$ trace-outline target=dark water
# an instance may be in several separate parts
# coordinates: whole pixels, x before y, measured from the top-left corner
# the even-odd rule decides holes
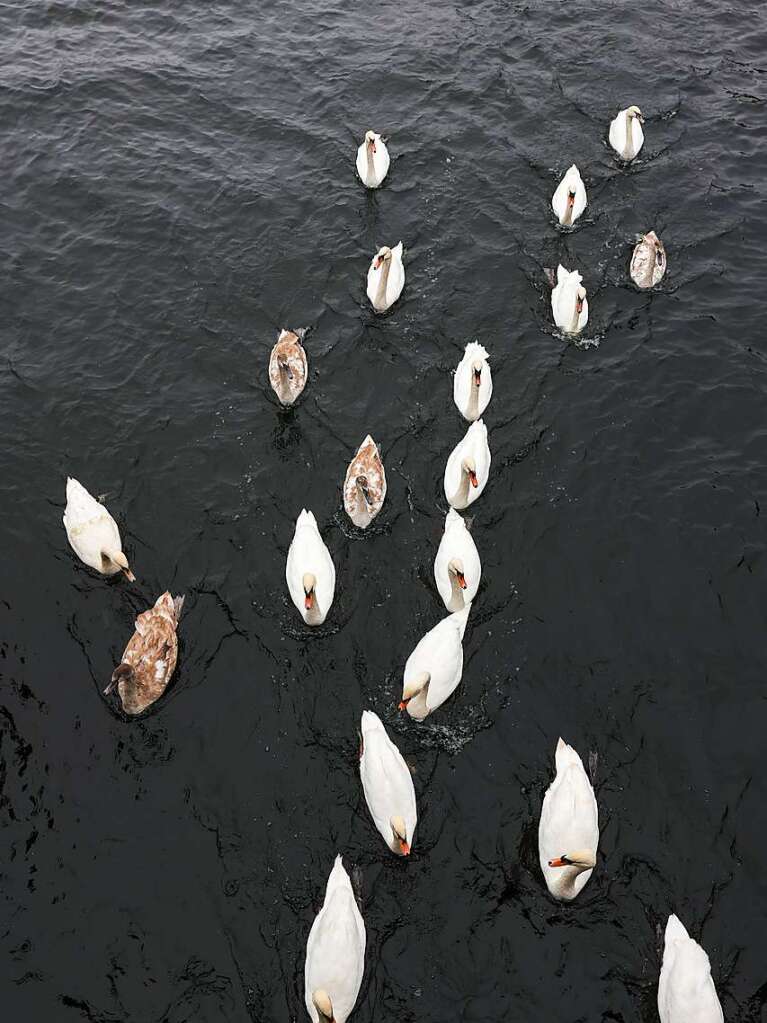
[[[765,351],[764,333],[767,17],[759,3],[450,3],[25,2],[0,5],[0,229],[2,496],[1,999],[8,1019],[150,1023],[301,1020],[304,943],[337,850],[359,871],[368,942],[366,975],[354,1019],[364,1021],[655,1020],[659,925],[673,909],[707,948],[728,1022],[767,1019],[765,815]],[[396,713],[403,664],[417,639],[443,615],[431,574],[445,510],[441,479],[446,457],[464,429],[451,400],[451,371],[469,339],[491,350],[496,393],[486,415],[493,458],[490,484],[471,512],[485,576],[466,635],[465,679],[453,699],[420,728]],[[558,734],[598,760],[596,785],[602,831],[598,869],[577,903],[565,908],[550,900],[537,869],[536,824]],[[186,594],[178,674],[168,695],[145,720],[121,721],[100,694],[141,610],[165,587]],[[409,863],[390,857],[364,810],[356,764],[358,715],[368,706],[380,714],[414,767],[421,820]],[[118,517],[139,585],[101,580],[75,561],[61,524],[66,474],[78,476]],[[287,598],[283,565],[298,510],[314,509],[338,568],[337,599],[326,627],[309,635]],[[369,535],[358,536],[340,512],[340,484],[351,454],[368,431],[381,443],[390,482],[386,508]],[[280,326],[309,326],[310,384],[300,408],[280,413],[267,383],[266,358]],[[552,331],[543,269],[560,261],[583,272],[591,310],[585,348],[566,343]],[[404,239],[407,287],[393,314],[376,319],[364,299],[364,276],[373,250]],[[654,227],[666,243],[670,270],[658,294],[640,294],[626,282],[635,234]],[[558,233],[547,204],[563,170],[577,160],[592,203],[576,232]],[[353,175],[354,149],[368,126],[389,135],[393,169],[381,193],[367,195]],[[604,144],[608,119],[631,102],[648,116],[642,159],[620,170]]]

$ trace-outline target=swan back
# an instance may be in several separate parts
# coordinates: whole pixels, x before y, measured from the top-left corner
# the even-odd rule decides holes
[[[586,190],[577,166],[573,164],[567,171],[558,186],[552,198],[552,208],[561,226],[571,226],[581,215],[587,206],[587,197]]]
[[[456,612],[443,619],[421,639],[406,662],[403,678],[403,688],[423,672],[428,673],[430,677],[428,686],[407,702],[407,711],[414,720],[422,720],[447,700],[461,680],[463,665],[463,651],[462,642],[471,605],[467,604],[463,611]]]
[[[677,917],[673,914],[669,917],[666,928],[664,952],[658,987],[658,1010],[661,1023],[723,1023],[723,1014],[711,974],[709,958],[703,948],[691,938]]]
[[[473,601],[478,589],[481,577],[481,561],[473,538],[463,518],[451,507],[446,517],[443,535],[435,558],[434,567],[435,582],[440,595],[448,611],[462,611],[466,604]],[[450,563],[456,559],[462,564],[464,588],[461,587],[455,573],[450,570]]]
[[[557,270],[557,280],[551,296],[552,312],[556,325],[563,331],[573,334],[579,333],[586,325],[588,318],[588,303],[585,289],[582,285],[582,276],[577,270],[569,271],[560,264]]]
[[[389,737],[380,719],[373,712],[365,711],[362,715],[361,727],[363,747],[360,762],[360,774],[366,801],[376,827],[389,848],[398,855],[407,854],[412,847],[417,820],[415,793],[411,773],[398,748]],[[392,828],[392,818],[402,817],[405,825],[405,847],[396,837]]]
[[[103,557],[103,551],[122,553],[122,546],[118,526],[106,508],[99,502],[74,478],[68,478],[66,490],[67,503],[63,517],[63,521],[71,547],[82,561],[104,575],[113,575],[122,570],[121,566]]]
[[[469,506],[481,495],[488,481],[491,458],[487,437],[487,428],[481,419],[471,424],[464,437],[453,450],[448,459],[444,475],[444,490],[447,501],[453,508],[462,509]],[[473,466],[476,486],[467,472],[467,465]]]
[[[307,942],[305,970],[305,1002],[308,1013],[314,1023],[319,1023],[319,1015],[312,999],[312,992],[319,990],[325,990],[331,998],[335,1023],[344,1023],[354,1008],[363,977],[366,936],[364,921],[358,909],[349,877],[342,864],[342,858],[338,854],[328,880],[323,906],[314,921]]]
[[[555,752],[556,774],[544,797],[539,824],[539,858],[542,871],[551,894],[560,899],[572,899],[581,891],[591,875],[592,869],[579,871],[574,867],[550,867],[549,861],[580,850],[589,850],[595,857],[599,838],[597,805],[593,789],[577,752],[560,738]]]
[[[489,354],[480,343],[472,342],[466,346],[464,355],[455,371],[453,393],[455,404],[463,417],[472,422],[478,419],[483,413],[490,401],[493,387],[491,370],[488,362]]]
[[[335,568],[329,551],[322,539],[313,512],[303,509],[298,517],[293,538],[288,553],[286,565],[286,578],[291,598],[307,625],[320,625],[325,619],[333,600],[335,588]],[[308,597],[304,584],[307,576],[314,576],[314,595],[311,606],[307,608]]]

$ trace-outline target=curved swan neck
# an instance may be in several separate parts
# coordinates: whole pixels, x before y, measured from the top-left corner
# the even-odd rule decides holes
[[[278,396],[283,403],[290,403],[293,397],[291,393],[290,382],[289,368],[286,362],[278,361],[278,366],[279,372],[278,376],[279,386],[279,392]]]
[[[475,421],[479,414],[479,393],[480,387],[474,383],[473,372],[472,373],[470,383],[470,395],[467,410],[467,418]]]
[[[564,217],[562,221],[562,226],[572,226],[572,218],[574,206],[574,198],[572,204],[570,201],[570,196],[568,192],[566,203],[566,208]]]
[[[633,157],[633,133],[632,118],[628,111],[625,114],[626,127],[625,125],[625,142],[623,155],[624,159],[629,160]]]
[[[388,282],[388,278],[392,260],[392,256],[384,261],[375,302],[376,308],[383,308],[386,304],[386,294]]]
[[[569,865],[565,867],[558,868],[560,872],[556,886],[559,897],[565,899],[572,899],[576,896],[575,887],[575,880],[583,871],[590,868],[574,865]]]
[[[458,583],[456,575],[452,572],[448,572],[451,586],[451,596],[448,608],[450,612],[463,611],[465,604],[465,599],[461,588]]]
[[[579,323],[580,313],[578,309],[577,298],[573,305],[573,315],[568,330],[571,333],[577,333],[579,328]]]
[[[375,179],[375,168],[372,147],[370,143],[366,143],[367,159],[367,172],[368,180],[372,183]]]
[[[322,617],[318,605],[316,593],[312,602],[312,606],[306,612],[305,622],[309,625],[317,625],[321,624]]]
[[[455,507],[465,507],[468,503],[470,479],[466,472],[462,467],[461,474],[461,481],[457,491],[450,503]]]

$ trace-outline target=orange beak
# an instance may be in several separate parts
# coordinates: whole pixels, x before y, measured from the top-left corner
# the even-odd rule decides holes
[[[457,573],[457,579],[460,589],[466,589],[467,585],[464,574],[462,573]]]
[[[568,865],[568,861],[562,857],[558,857],[548,861],[548,865],[551,867],[563,867]]]
[[[572,209],[574,205],[575,195],[574,193],[569,193],[568,198],[568,207]]]
[[[400,849],[402,855],[409,855],[410,851],[410,845],[399,837]]]
[[[477,370],[474,370],[474,380],[475,386],[480,386],[481,382],[481,371]]]
[[[476,474],[474,471],[470,471],[469,474],[470,482],[473,487],[476,488],[478,487],[478,482]]]
[[[381,257],[377,257],[374,265],[374,269],[379,269],[383,261]]]
[[[399,702],[398,706],[398,710],[402,711],[406,709],[409,702],[410,702],[409,699],[404,699]]]
[[[313,590],[305,594],[305,609],[308,610],[312,609],[314,598],[314,592]]]
[[[376,152],[376,145],[374,140],[372,140],[368,143],[370,148],[370,149],[374,155]]]

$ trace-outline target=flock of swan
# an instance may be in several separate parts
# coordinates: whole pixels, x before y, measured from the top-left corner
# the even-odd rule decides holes
[[[492,457],[482,416],[491,401],[493,386],[488,353],[481,344],[469,343],[453,377],[453,402],[470,426],[447,460],[443,481],[448,510],[434,565],[435,585],[448,613],[420,640],[405,663],[400,708],[420,722],[449,699],[462,678],[464,631],[481,579],[481,558],[461,512],[479,499],[488,481]],[[355,1006],[364,973],[366,931],[350,880],[338,854],[328,879],[324,901],[308,935],[305,966],[305,1004],[313,1023],[344,1023]],[[599,834],[596,794],[578,753],[560,738],[555,749],[555,776],[544,796],[539,823],[539,859],[544,880],[553,898],[570,902],[583,890],[595,868]],[[376,713],[367,709],[361,717],[360,778],[369,813],[386,847],[397,856],[408,856],[413,847],[417,821],[416,797],[410,769]],[[176,666],[178,623],[184,599],[166,592],[135,620],[135,629],[104,693],[116,690],[125,714],[140,715],[164,693]],[[658,988],[658,1009],[662,1023],[722,1023],[723,1016],[704,949],[690,937],[678,917],[670,915],[665,932],[665,946]],[[311,510],[300,512],[285,564],[289,596],[307,626],[321,626],[332,607],[336,581],[335,566]],[[118,526],[106,508],[72,477],[67,481],[64,523],[70,544],[80,560],[104,576],[123,573],[131,582],[135,578],[124,553]],[[371,436],[366,436],[349,465],[342,488],[344,508],[356,527],[365,530],[379,513],[386,497],[386,477],[380,450]],[[305,389],[308,369],[303,330],[282,330],[269,358],[269,381],[282,406],[292,405]],[[405,285],[402,242],[391,248],[383,246],[372,259],[367,276],[367,295],[376,312],[385,312],[397,301]],[[554,322],[569,335],[584,329],[589,307],[579,272],[559,266],[551,298]],[[638,287],[654,287],[665,273],[665,250],[652,231],[639,241],[631,258],[630,274]],[[383,137],[369,130],[357,152],[356,173],[367,188],[379,188],[390,169],[390,156]],[[609,142],[622,161],[634,160],[644,143],[640,108],[632,106],[619,112],[609,126]],[[561,225],[569,229],[586,208],[588,197],[577,166],[572,165],[553,194],[552,207]]]

